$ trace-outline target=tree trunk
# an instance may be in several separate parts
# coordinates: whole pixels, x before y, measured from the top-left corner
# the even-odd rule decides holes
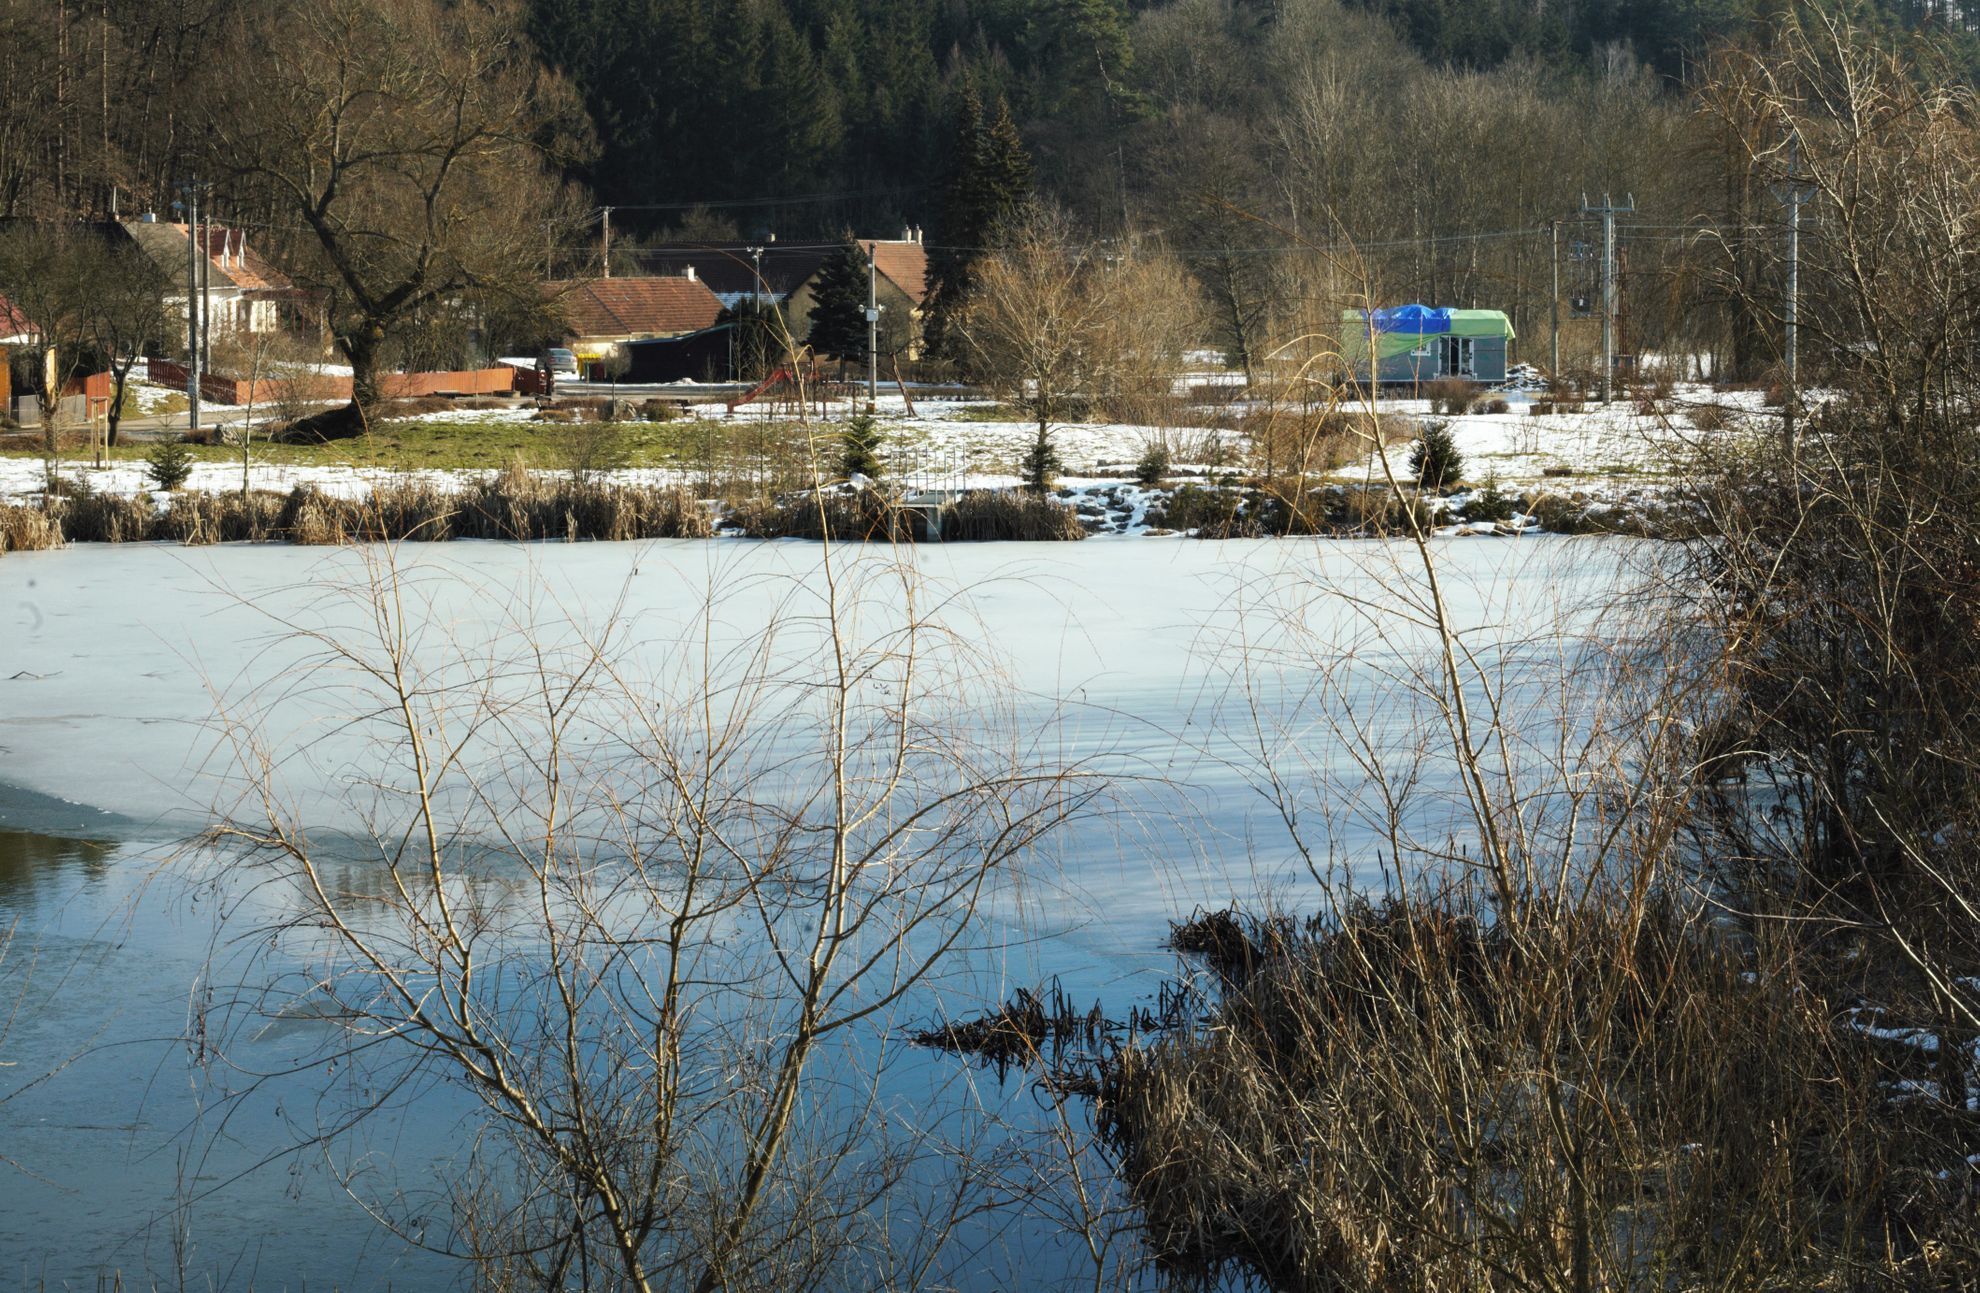
[[[131,364],[119,366],[113,363],[111,369],[113,380],[112,395],[106,415],[105,449],[113,449],[117,446],[121,416],[121,409],[126,392]]]
[[[383,325],[373,322],[352,328],[337,339],[352,368],[352,400],[347,405],[327,410],[299,420],[282,432],[281,440],[292,443],[318,443],[356,437],[367,433],[375,424],[384,399],[380,379],[380,355],[385,337]]]
[[[366,321],[341,339],[353,371],[353,391],[352,408],[361,433],[370,429],[383,402],[379,371],[380,355],[385,339],[385,328],[378,321]]]

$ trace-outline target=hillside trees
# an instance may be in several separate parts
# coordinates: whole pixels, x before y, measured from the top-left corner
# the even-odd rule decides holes
[[[557,191],[545,169],[546,143],[569,144],[569,106],[558,85],[538,68],[512,5],[496,0],[444,5],[435,0],[328,0],[272,6],[236,28],[234,52],[259,75],[238,79],[210,103],[207,119],[216,159],[232,167],[237,187],[253,193],[305,231],[288,245],[292,271],[327,300],[333,336],[353,367],[353,400],[347,409],[312,420],[308,431],[332,436],[360,433],[370,425],[381,398],[379,377],[388,344],[416,319],[472,301],[518,300],[536,293],[533,270]]]

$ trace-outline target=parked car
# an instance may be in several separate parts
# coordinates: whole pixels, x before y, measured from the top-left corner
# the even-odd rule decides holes
[[[551,348],[546,352],[552,374],[557,378],[577,379],[580,375],[580,368],[574,352],[567,348]]]

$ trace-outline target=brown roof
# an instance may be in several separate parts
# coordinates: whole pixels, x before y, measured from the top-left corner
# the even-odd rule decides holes
[[[4,296],[0,296],[0,339],[32,336],[35,331],[34,325]]]
[[[217,226],[203,232],[214,286],[238,288],[248,292],[294,292],[294,283],[262,255],[243,230]],[[152,256],[155,262],[175,280],[185,274],[188,239],[192,237],[186,224],[150,221],[124,221],[121,225],[132,241]]]
[[[925,247],[917,242],[866,240],[863,244],[872,258],[877,271],[896,285],[917,305],[923,304],[927,291],[927,258]]]
[[[678,276],[599,279],[580,282],[552,282],[545,288],[557,300],[574,337],[644,337],[678,335],[712,327],[721,311],[721,304],[705,284],[693,278]]]

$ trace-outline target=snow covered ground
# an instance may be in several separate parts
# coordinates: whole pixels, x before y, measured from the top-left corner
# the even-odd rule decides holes
[[[1622,398],[1607,407],[1590,402],[1577,412],[1533,415],[1535,392],[1505,391],[1508,412],[1445,416],[1470,480],[1516,489],[1545,482],[1550,491],[1621,504],[1655,498],[1676,466],[1702,443],[1763,434],[1776,415],[1762,406],[1759,391],[1723,392],[1684,385],[1652,412]],[[1163,426],[1117,423],[1055,423],[1052,431],[1069,503],[1107,519],[1113,532],[1143,532],[1150,498],[1133,483],[1134,463],[1157,442],[1169,448],[1172,473],[1184,479],[1241,471],[1247,443],[1242,432],[1212,425],[1207,415],[1195,425]],[[890,480],[910,491],[1013,487],[1036,426],[986,402],[917,401],[912,414],[898,393],[881,395],[878,407]],[[340,496],[359,496],[394,474],[378,468],[254,465],[251,487],[278,491],[306,483]],[[533,406],[461,408],[414,415],[408,422],[467,426],[525,424],[536,414]],[[68,461],[61,470],[105,492],[136,493],[149,487],[141,463],[126,463],[102,469]],[[19,502],[39,495],[44,475],[38,458],[0,458],[0,501]],[[720,402],[691,406],[689,417],[739,428],[779,418],[777,409],[750,405],[732,414]],[[187,487],[212,492],[239,488],[237,464],[198,464]],[[647,468],[611,473],[620,480],[643,483],[691,483],[690,471]],[[1420,422],[1434,416],[1426,399],[1383,399],[1379,412]],[[1380,482],[1384,476],[1373,453],[1332,474],[1342,482]],[[414,474],[442,488],[457,488],[478,472],[434,470]],[[1407,445],[1394,445],[1388,453],[1398,475],[1406,467]],[[1196,384],[1218,373],[1191,374]],[[839,405],[827,417],[846,416]]]

